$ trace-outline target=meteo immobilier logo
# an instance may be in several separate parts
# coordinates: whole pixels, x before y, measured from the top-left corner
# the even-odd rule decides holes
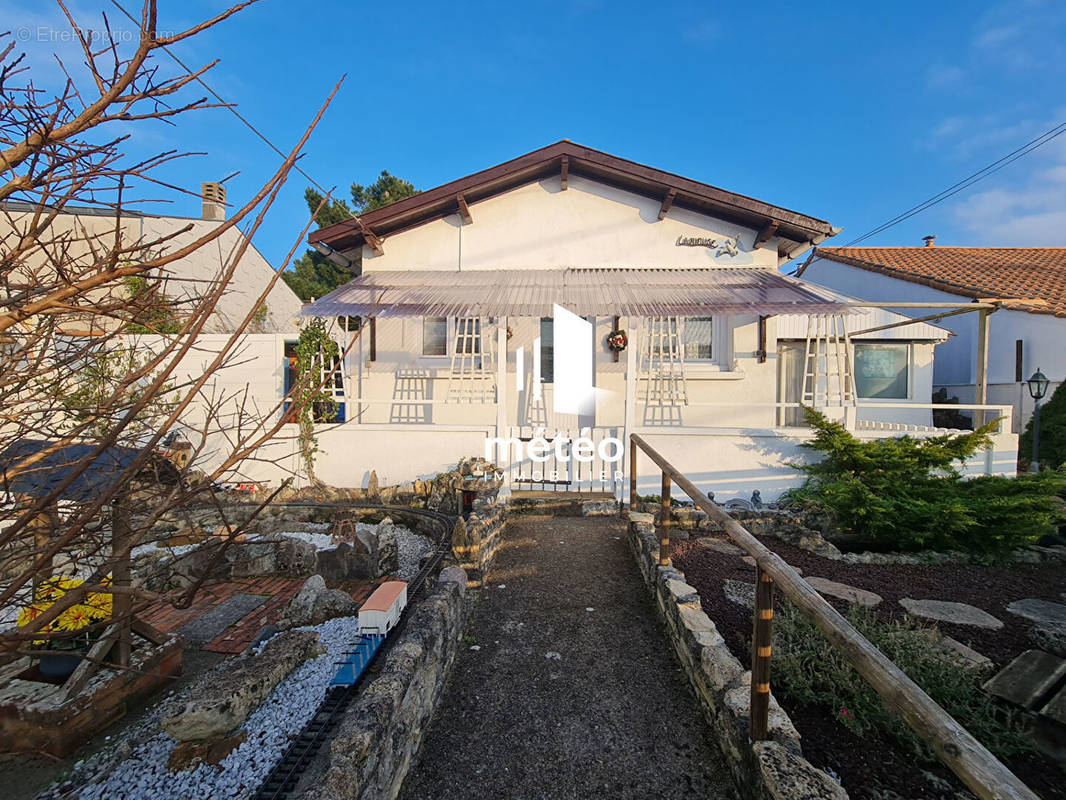
[[[595,411],[596,390],[593,384],[593,323],[553,303],[552,327],[553,379],[552,408],[555,413],[591,416]],[[581,463],[592,463],[598,456],[602,464],[618,464],[623,459],[624,443],[616,437],[605,437],[597,445],[588,435],[589,428],[583,428],[578,438],[560,434],[549,441],[541,428],[528,442],[515,437],[485,437],[485,459],[497,464],[544,464],[554,457],[556,463],[564,465],[572,459]],[[534,339],[532,351],[532,392],[534,401],[542,400],[541,338]],[[559,470],[537,472],[535,468],[531,475],[523,476],[523,480],[555,482],[559,480]],[[516,389],[521,392],[524,378],[524,347],[516,349]],[[621,471],[603,469],[598,477],[600,481],[621,480]]]

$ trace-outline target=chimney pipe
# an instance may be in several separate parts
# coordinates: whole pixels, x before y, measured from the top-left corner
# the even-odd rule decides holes
[[[934,235],[928,235],[923,237],[924,247],[935,247],[935,239],[938,238]]]
[[[225,208],[226,190],[220,182],[203,182],[202,187],[202,218],[206,220],[224,220],[226,216]]]

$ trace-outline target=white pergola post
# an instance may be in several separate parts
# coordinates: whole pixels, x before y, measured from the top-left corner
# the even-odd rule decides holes
[[[497,317],[496,344],[496,437],[506,438],[508,407],[508,396],[507,365],[508,358],[507,347],[507,317]],[[510,463],[503,463],[497,465],[506,472]],[[502,455],[502,460],[509,461],[509,453]]]
[[[975,404],[982,405],[987,404],[988,347],[991,309],[980,309],[978,319],[975,388]],[[987,418],[985,410],[976,410],[974,414],[974,422],[975,428],[984,424]]]
[[[629,341],[626,349],[625,396],[623,440],[623,462],[626,466],[624,473],[633,469],[633,464],[629,463],[629,437],[633,432],[636,409],[636,385],[638,361],[637,343],[639,319],[630,316],[627,320]],[[634,499],[628,496],[629,481],[623,480],[621,491],[624,501],[632,506]]]

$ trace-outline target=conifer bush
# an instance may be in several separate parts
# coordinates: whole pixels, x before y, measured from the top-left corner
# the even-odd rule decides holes
[[[1066,462],[1066,390],[1062,389],[1065,383],[1059,386],[1048,401],[1041,406],[1039,445],[1039,458],[1042,464],[1060,469]],[[1031,416],[1019,440],[1019,457],[1028,461],[1032,453],[1033,420]]]
[[[1056,470],[1010,478],[992,476],[964,479],[959,469],[965,460],[990,444],[994,421],[971,432],[919,438],[908,436],[860,441],[841,424],[812,409],[805,409],[807,422],[817,434],[802,446],[821,454],[822,459],[793,466],[807,474],[805,485],[789,493],[792,500],[829,513],[842,531],[867,542],[898,550],[947,549],[994,552],[1034,542],[1044,535],[1055,532],[1063,516],[1059,494],[1066,490],[1066,473]]]

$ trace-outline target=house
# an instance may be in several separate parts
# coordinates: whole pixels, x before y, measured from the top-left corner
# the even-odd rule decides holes
[[[987,371],[984,402],[1013,407],[1013,430],[1018,433],[1032,414],[1033,402],[1024,383],[1038,368],[1052,379],[1051,392],[1066,377],[1066,350],[1060,344],[1066,337],[1066,247],[955,247],[935,245],[935,237],[927,237],[924,247],[817,247],[796,274],[806,280],[873,301],[909,301],[915,303],[971,303],[982,300],[993,301],[985,313],[951,313],[935,323],[951,332],[951,338],[938,348],[933,385],[964,403],[980,403],[981,325],[985,325]],[[936,315],[935,309],[905,311],[911,317]]]
[[[336,419],[323,421],[317,436],[319,478],[336,485],[365,486],[373,469],[383,486],[432,475],[465,456],[488,454],[504,469],[510,487],[623,492],[627,434],[637,431],[704,490],[725,498],[759,492],[769,500],[799,481],[789,463],[811,432],[798,424],[799,403],[816,406],[866,438],[933,432],[930,404],[935,347],[949,332],[782,273],[778,267],[838,232],[823,220],[627,160],[565,140],[310,234],[313,247],[353,271],[354,280],[305,308],[304,313],[335,321],[333,331],[346,351],[341,378],[331,384],[343,409]],[[976,473],[1013,474],[1018,437],[1001,429],[991,450],[966,467]],[[659,475],[651,464],[638,462],[641,492],[656,493]]]
[[[114,209],[67,205],[51,220],[47,233],[38,235],[42,242],[70,241],[63,256],[74,261],[87,254],[96,242],[104,252],[110,248],[117,231],[127,246],[140,242],[166,241],[159,248],[172,250],[190,243],[207,233],[225,219],[225,189],[219,183],[203,183],[202,217],[194,218],[124,210],[117,221]],[[276,271],[253,245],[249,245],[239,261],[229,285],[217,304],[204,328],[206,334],[220,334],[233,332],[250,311],[259,311],[249,329],[257,333],[294,332],[303,303],[284,282],[279,280],[271,289],[264,304],[252,308]],[[176,303],[179,314],[183,303],[191,310],[197,299],[203,296],[245,239],[244,234],[236,227],[228,229],[215,241],[168,265],[166,273],[156,276],[162,279],[162,294]],[[37,204],[6,200],[0,206],[0,241],[21,235],[30,224],[38,208]],[[85,333],[109,324],[105,317],[88,316],[79,328],[66,331],[72,334]],[[29,261],[38,260],[43,265],[48,263],[44,256],[30,255]],[[125,286],[118,291],[129,291]]]
[[[168,264],[159,283],[160,314],[167,325],[158,325],[156,317],[146,320],[142,330],[175,328],[182,315],[193,311],[238,254],[231,278],[189,350],[176,369],[171,386],[186,387],[210,372],[210,382],[195,396],[175,432],[204,447],[204,454],[215,464],[233,449],[234,430],[247,431],[279,409],[278,389],[284,343],[296,338],[302,302],[282,280],[276,280],[276,271],[236,226],[223,230],[216,240]],[[116,218],[114,210],[68,205],[50,216],[50,208],[36,219],[48,219],[48,231],[28,237],[35,247],[20,262],[0,293],[10,296],[26,286],[51,285],[58,267],[70,275],[92,275],[100,253],[112,252],[116,242],[135,253],[146,243],[159,243],[151,251],[182,247],[215,230],[224,218],[225,191],[219,184],[207,183],[204,187],[202,219],[126,211]],[[140,333],[108,337],[120,323],[107,313],[96,313],[101,305],[122,308],[139,287],[134,282],[109,285],[78,299],[81,306],[61,315],[54,338],[42,319],[31,318],[9,333],[0,344],[17,352],[30,343],[43,342],[61,362],[72,354],[101,365],[95,379],[113,369],[116,381],[130,369],[130,363],[142,364],[166,350],[174,336]],[[7,201],[0,205],[0,243],[18,242],[29,231],[40,209],[35,204]],[[223,360],[221,369],[213,369],[213,362],[250,314],[251,322]],[[291,443],[280,442],[256,451],[255,458],[272,458],[275,451],[291,457]],[[10,408],[35,408],[36,402],[32,390],[18,399],[4,396]],[[19,420],[10,417],[0,427],[9,438],[25,435]],[[37,436],[49,435],[49,425],[62,430],[66,414],[58,413]],[[81,370],[64,370],[63,376],[74,385]],[[130,426],[128,443],[136,443],[141,426]],[[122,354],[111,362],[104,359],[104,353]],[[237,481],[245,476],[239,469],[232,476]]]

